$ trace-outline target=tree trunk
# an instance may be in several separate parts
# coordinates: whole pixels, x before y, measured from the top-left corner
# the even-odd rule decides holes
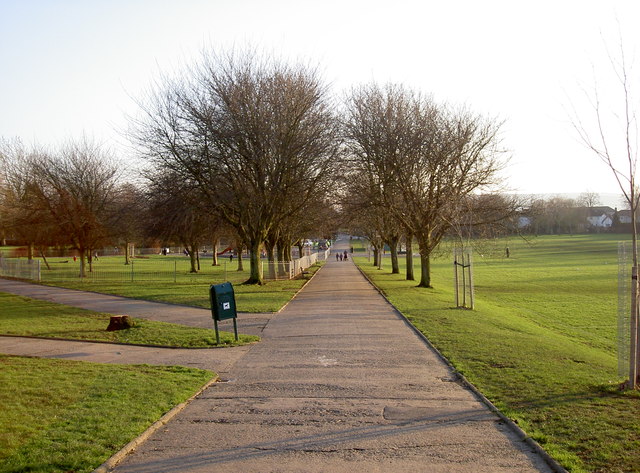
[[[282,243],[283,249],[283,261],[288,262],[290,262],[292,258],[291,257],[291,253],[292,247],[290,243],[286,242]]]
[[[109,331],[114,331],[128,329],[134,327],[135,325],[133,321],[130,316],[126,315],[115,315],[110,317],[110,321],[108,326],[106,330]]]
[[[129,248],[130,242],[126,242],[125,245],[125,265],[129,265],[130,263],[130,259]]]
[[[278,270],[278,277],[286,277],[287,273],[286,268],[286,261],[284,244],[280,241],[277,247]]]
[[[261,263],[260,255],[261,247],[261,242],[257,241],[252,241],[250,244],[250,276],[248,280],[243,284],[256,284],[260,285],[264,284]]]
[[[406,243],[406,280],[415,280],[413,264],[413,251],[412,249],[413,239],[412,235],[406,235],[405,239]]]
[[[79,273],[80,278],[85,278],[86,276],[86,259],[85,261],[86,255],[86,250],[83,248],[79,248],[80,268],[80,275]]]
[[[375,246],[373,246],[373,266],[379,266],[379,253],[380,253],[377,247]]]
[[[431,288],[430,265],[430,254],[426,252],[421,251],[420,255],[421,265],[421,278],[420,282],[417,287]]]
[[[213,248],[212,255],[212,266],[219,266],[218,253],[219,238],[215,238],[212,243],[212,250]]]
[[[428,241],[420,241],[420,284],[418,284],[418,287],[431,287],[431,246]]]
[[[237,270],[238,271],[244,271],[243,254],[243,245],[241,245],[236,249],[238,265]]]
[[[27,257],[29,261],[33,260],[34,254],[34,245],[31,241],[28,245],[27,250]]]
[[[398,246],[399,238],[397,236],[390,239],[389,243],[391,254],[392,270],[392,274],[400,274],[399,268],[398,253]]]
[[[274,249],[274,245],[271,243],[265,243],[266,251],[267,252],[268,268],[269,279],[276,279],[276,266]]]
[[[44,262],[48,270],[51,270],[51,268],[47,260],[43,249],[41,248],[39,248],[39,251]]]
[[[632,275],[632,295],[630,321],[630,354],[629,389],[636,389],[638,382],[638,376],[640,369],[640,338],[638,333],[640,326],[639,314],[640,308],[640,287],[638,277],[637,221],[636,216],[637,209],[635,181],[633,176],[631,180],[630,199],[632,235],[632,258],[633,262]]]
[[[196,251],[193,251],[197,248],[194,246],[189,247],[188,245],[184,245],[186,249],[189,254],[190,262],[190,273],[196,273],[198,272],[197,268]]]

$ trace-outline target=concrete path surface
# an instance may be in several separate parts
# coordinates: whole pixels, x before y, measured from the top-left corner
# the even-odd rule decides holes
[[[281,313],[273,315],[262,332],[262,343],[231,349],[197,350],[151,350],[148,357],[164,363],[174,355],[178,365],[191,355],[192,365],[215,369],[228,381],[210,386],[169,423],[124,460],[114,471],[121,473],[194,472],[476,472],[551,472],[547,464],[466,388],[457,382],[450,370],[365,279],[351,262],[337,262],[333,257]],[[76,345],[76,352],[90,353],[90,348]],[[0,337],[0,352],[5,352],[5,339]],[[145,356],[141,353],[128,355],[137,360]],[[118,360],[118,355],[111,353],[104,357]],[[123,353],[128,347],[117,346],[115,350]],[[55,356],[66,356],[62,347]]]

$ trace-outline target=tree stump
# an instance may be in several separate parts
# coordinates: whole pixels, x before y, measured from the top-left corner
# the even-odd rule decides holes
[[[109,331],[123,330],[124,329],[132,328],[134,325],[133,321],[130,316],[126,315],[115,315],[110,317],[110,321],[108,326],[106,330]]]

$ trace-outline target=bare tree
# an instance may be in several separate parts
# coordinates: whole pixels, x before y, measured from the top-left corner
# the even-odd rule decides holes
[[[80,253],[81,266],[80,277],[86,276],[86,260],[91,264],[91,252],[105,242],[108,234],[106,228],[108,211],[119,177],[119,169],[110,153],[85,137],[79,140],[69,142],[54,154],[41,153],[30,157],[29,165],[33,173],[34,191],[38,207],[43,213],[48,215],[58,231],[58,235],[63,235]]]
[[[130,253],[126,250],[130,244],[142,239],[144,232],[144,217],[146,210],[144,193],[142,189],[132,183],[125,183],[114,188],[113,198],[109,207],[108,228],[110,239],[124,246],[125,265],[129,265]]]
[[[105,242],[107,236],[106,225],[106,216],[119,176],[119,170],[112,156],[99,145],[85,137],[76,141],[69,141],[57,154],[40,154],[31,161],[37,187],[37,198],[42,209],[46,209],[58,228],[60,234],[65,235],[73,246],[80,254],[80,277],[86,277],[86,262],[92,263],[91,252]]]
[[[405,183],[403,187],[404,220],[406,225],[411,227],[418,243],[421,257],[421,278],[419,286],[431,288],[430,265],[430,255],[455,223],[460,220],[465,208],[465,199],[474,193],[489,188],[497,183],[497,171],[501,168],[499,138],[500,123],[472,113],[464,109],[453,110],[447,107],[440,107],[437,112],[428,116],[426,125],[431,133],[418,153],[411,157],[410,165],[399,166],[397,172],[402,176],[399,180]]]
[[[187,184],[178,180],[172,173],[160,171],[153,174],[148,174],[149,183],[147,192],[148,208],[149,233],[164,240],[179,242],[186,250],[190,259],[190,272],[196,274],[199,270],[199,254],[200,246],[211,234],[209,225],[210,217],[195,186],[191,187]]]
[[[496,175],[501,165],[499,143],[499,123],[474,114],[465,109],[455,109],[434,103],[430,98],[399,86],[389,85],[383,88],[372,85],[354,91],[349,102],[346,124],[347,136],[351,144],[350,155],[371,184],[368,188],[377,190],[368,194],[375,210],[389,209],[400,227],[417,241],[421,257],[421,287],[431,287],[430,256],[447,233],[463,216],[467,197],[498,182]]]
[[[48,267],[45,255],[46,247],[63,239],[64,235],[59,235],[52,217],[40,203],[37,184],[31,163],[35,156],[44,152],[35,148],[27,149],[19,139],[9,141],[3,141],[0,150],[0,157],[2,161],[3,181],[0,190],[0,214],[2,221],[3,231],[8,232],[15,238],[27,244],[28,251],[27,255],[29,260],[34,258],[34,249],[38,249]]]
[[[336,126],[326,87],[315,70],[302,65],[292,66],[251,53],[225,56],[207,53],[193,69],[193,77],[178,82],[164,81],[142,106],[145,117],[135,123],[134,139],[146,149],[146,154],[157,166],[172,169],[179,178],[197,183],[208,204],[232,226],[250,249],[251,272],[247,283],[263,283],[260,260],[261,248],[272,227],[296,214],[317,196],[318,189],[326,187],[326,180],[338,154]]]
[[[618,83],[617,98],[606,94],[612,90],[601,89],[596,83],[590,93],[585,93],[591,108],[591,115],[586,120],[574,109],[572,117],[572,124],[583,144],[597,156],[612,172],[631,212],[632,246],[632,288],[630,326],[630,361],[628,386],[633,390],[638,386],[640,372],[639,333],[638,313],[639,309],[638,262],[637,225],[636,219],[640,198],[636,177],[638,159],[638,145],[637,100],[633,94],[632,86],[637,80],[632,75],[632,65],[628,62],[621,34],[616,55],[607,51],[611,69]]]
[[[395,84],[388,84],[382,87],[374,84],[353,88],[347,99],[344,126],[348,154],[354,175],[350,177],[351,183],[350,195],[357,199],[351,204],[366,210],[357,210],[378,214],[366,218],[364,227],[369,232],[374,244],[376,259],[381,255],[376,243],[378,239],[389,244],[392,258],[392,273],[399,273],[398,244],[403,233],[412,235],[413,229],[402,216],[405,210],[402,198],[403,183],[397,169],[403,166],[409,156],[415,156],[425,141],[430,130],[423,126],[423,119],[429,112],[429,101],[416,92]],[[407,279],[413,279],[411,254],[408,250]]]
[[[581,193],[578,197],[576,201],[577,204],[582,205],[588,208],[592,208],[597,206],[601,204],[600,195],[596,192],[591,191],[587,190]]]

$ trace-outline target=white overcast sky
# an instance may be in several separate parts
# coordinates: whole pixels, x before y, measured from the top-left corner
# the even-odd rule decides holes
[[[126,127],[125,115],[136,111],[132,97],[138,97],[160,71],[173,72],[198,56],[203,47],[227,48],[249,44],[290,59],[319,64],[336,93],[361,82],[400,82],[433,95],[436,99],[469,106],[474,111],[505,120],[503,139],[513,158],[505,174],[510,189],[525,193],[577,193],[589,190],[601,193],[619,193],[609,170],[579,143],[569,121],[569,111],[574,105],[582,117],[590,118],[581,88],[592,90],[596,70],[600,88],[610,92],[619,88],[603,76],[611,70],[603,44],[616,51],[621,30],[628,58],[633,57],[639,42],[640,1],[554,1],[372,0],[208,0],[0,0],[0,137],[19,137],[27,144],[55,145],[84,133],[105,143],[124,156],[128,153],[117,130]]]

